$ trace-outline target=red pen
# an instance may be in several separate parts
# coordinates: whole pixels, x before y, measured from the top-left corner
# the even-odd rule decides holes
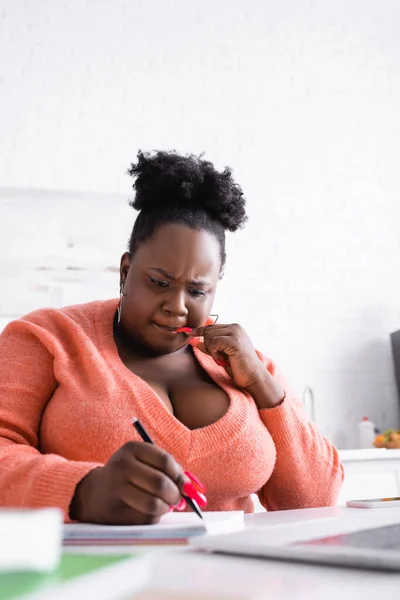
[[[205,327],[209,327],[216,324],[219,318],[219,315],[210,315],[205,326]],[[193,328],[189,327],[183,327],[176,329],[176,332],[179,333],[189,333],[193,331]],[[210,321],[212,317],[215,317],[215,321],[210,323],[209,321]]]
[[[225,367],[223,368],[228,367],[230,366],[229,362],[222,358],[221,358],[217,361],[215,358],[214,360],[218,366]],[[189,333],[193,331],[193,328],[187,327],[182,327],[177,329],[176,330],[177,333]],[[218,319],[218,315],[217,314],[217,318],[216,321]]]

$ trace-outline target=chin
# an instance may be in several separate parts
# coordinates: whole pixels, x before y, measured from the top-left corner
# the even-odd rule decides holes
[[[161,343],[159,340],[156,342],[152,341],[144,342],[144,344],[147,348],[150,353],[156,356],[160,356],[168,354],[173,353],[180,349],[187,344],[185,343],[179,343],[175,341]]]

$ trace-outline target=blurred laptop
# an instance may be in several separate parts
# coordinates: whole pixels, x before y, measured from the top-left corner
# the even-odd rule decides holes
[[[321,519],[319,526],[321,530],[331,530],[345,527],[351,531],[317,537],[313,534],[313,539],[306,539],[304,524],[302,534],[294,528],[287,525],[269,527],[258,529],[251,529],[235,534],[193,540],[194,546],[220,553],[279,560],[379,570],[400,572],[400,523],[385,525],[381,525],[377,522],[365,529],[359,520],[347,525],[335,519]]]

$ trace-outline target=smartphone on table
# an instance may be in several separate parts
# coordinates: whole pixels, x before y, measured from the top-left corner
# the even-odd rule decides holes
[[[379,508],[400,507],[400,497],[389,497],[385,498],[366,499],[356,500],[349,500],[345,503],[347,507],[362,508]]]

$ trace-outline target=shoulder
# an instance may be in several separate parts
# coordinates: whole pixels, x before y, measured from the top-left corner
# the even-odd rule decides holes
[[[68,306],[60,308],[45,308],[34,311],[23,316],[20,320],[40,324],[50,324],[53,322],[60,322],[68,320],[83,324],[88,323],[95,320],[105,312],[110,312],[117,309],[117,299],[98,301]]]
[[[117,298],[112,300],[98,301],[88,303],[73,305],[61,308],[44,308],[33,311],[9,323],[3,331],[1,336],[12,333],[19,334],[27,333],[40,336],[47,335],[58,337],[65,335],[68,331],[71,332],[79,330],[84,330],[88,332],[95,329],[104,320],[108,321],[112,319],[117,307],[118,302]]]

